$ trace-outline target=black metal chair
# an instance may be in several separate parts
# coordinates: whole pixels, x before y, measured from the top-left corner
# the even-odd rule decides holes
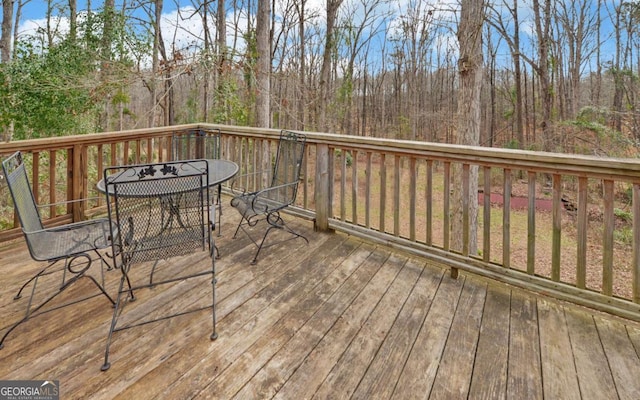
[[[231,205],[240,213],[241,217],[234,236],[242,229],[257,247],[252,264],[256,264],[260,251],[265,247],[269,247],[264,245],[268,235],[274,229],[279,229],[294,235],[289,239],[302,238],[308,243],[307,238],[288,227],[282,217],[280,212],[294,203],[297,193],[305,151],[306,137],[299,133],[283,130],[280,135],[275,159],[270,170],[257,172],[243,175],[237,178],[235,182],[260,182],[265,181],[270,183],[266,187],[260,190],[250,191],[243,190],[231,200]],[[247,228],[256,226],[260,220],[265,220],[268,225],[262,239],[255,240]],[[231,189],[238,191],[237,187]]]
[[[174,162],[106,168],[104,180],[109,214],[112,223],[119,233],[113,243],[113,251],[121,260],[121,277],[114,312],[107,339],[103,371],[110,369],[109,354],[113,333],[126,329],[205,309],[211,309],[213,324],[212,340],[217,338],[215,308],[215,268],[214,245],[209,222],[208,163],[204,160],[190,160],[181,162]],[[181,310],[158,317],[118,324],[125,305],[136,299],[133,292],[165,284],[210,275],[212,295],[212,302],[204,306],[195,306],[188,310]],[[207,267],[186,263],[179,257],[205,250],[209,252],[211,264]],[[147,277],[144,267],[146,261],[155,261]],[[159,260],[167,260],[160,273],[160,267],[156,270]]]
[[[212,129],[204,130],[201,129],[197,130],[191,130],[184,132],[177,133],[172,136],[172,154],[173,160],[212,159],[220,159],[221,155],[221,133],[220,129]],[[214,196],[216,200],[215,205],[216,213],[212,213],[212,228],[218,230],[218,236],[221,236],[221,226],[216,226],[216,221],[220,222],[222,215],[222,208],[221,195],[222,189],[221,185],[216,185],[217,194]]]
[[[10,326],[0,340],[0,348],[4,347],[4,341],[15,328],[29,319],[45,312],[75,304],[86,299],[79,299],[41,311],[43,307],[79,279],[86,278],[93,282],[100,292],[114,305],[114,302],[104,289],[104,267],[111,269],[109,261],[101,251],[111,247],[109,221],[105,219],[96,219],[47,228],[43,226],[37,203],[32,191],[21,152],[17,152],[3,161],[2,167],[30,254],[33,260],[47,262],[46,266],[26,281],[15,295],[14,300],[21,299],[23,290],[31,283],[32,287],[25,315],[22,319]],[[55,273],[62,274],[60,287],[45,299],[34,304],[38,279]],[[100,283],[92,276],[87,274],[93,262],[100,260]]]

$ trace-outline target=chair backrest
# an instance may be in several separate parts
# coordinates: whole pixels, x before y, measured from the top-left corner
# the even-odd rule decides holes
[[[43,226],[41,219],[28,177],[21,152],[18,151],[2,162],[2,167],[14,204],[15,209],[18,215],[25,237],[29,242],[29,233],[42,230]]]
[[[112,224],[116,224],[119,233],[114,241],[114,253],[121,254],[123,265],[145,261],[164,259],[193,253],[210,245],[208,223],[209,219],[208,176],[208,163],[203,160],[192,160],[183,162],[173,162],[106,168],[104,177],[107,196],[108,211]]]
[[[221,133],[219,129],[211,130],[192,130],[182,133],[174,134],[172,138],[172,154],[173,160],[209,159],[220,159],[221,155]]]
[[[304,158],[306,142],[306,136],[299,133],[283,130],[280,135],[276,157],[273,167],[273,173],[271,185],[272,188],[278,187],[281,190],[271,191],[269,195],[270,199],[285,204],[292,204],[295,200],[300,179]]]

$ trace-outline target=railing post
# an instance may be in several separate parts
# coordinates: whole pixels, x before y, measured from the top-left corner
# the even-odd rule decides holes
[[[632,196],[633,218],[633,238],[632,261],[632,301],[637,304],[640,303],[640,223],[640,184],[634,182]]]
[[[331,189],[329,179],[329,146],[326,144],[318,144],[316,152],[316,170],[314,195],[316,210],[316,217],[314,227],[316,231],[326,231],[330,229],[328,224],[331,196]]]
[[[81,145],[75,145],[71,151],[68,159],[73,161],[71,163],[71,168],[67,173],[72,176],[69,181],[72,186],[70,192],[72,198],[66,200],[73,200],[72,207],[72,215],[74,223],[86,219],[84,210],[85,206],[84,202],[79,200],[85,198],[84,193],[84,182],[86,171],[86,158],[83,146]]]

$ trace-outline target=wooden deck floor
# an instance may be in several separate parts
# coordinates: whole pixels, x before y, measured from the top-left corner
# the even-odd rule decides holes
[[[36,317],[13,331],[0,352],[0,380],[34,379],[59,380],[62,399],[184,399],[188,398],[289,399],[465,398],[492,399],[640,399],[640,325],[559,302],[462,273],[456,281],[442,267],[340,234],[315,234],[307,221],[294,222],[310,238],[308,246],[301,239],[268,248],[257,265],[249,265],[254,249],[245,237],[232,240],[232,226],[228,222],[218,243],[224,255],[217,261],[218,339],[210,342],[211,315],[203,311],[115,333],[111,349],[111,370],[100,372],[112,309],[102,296]],[[27,271],[35,271],[37,264],[31,261],[22,242],[0,248],[0,307],[2,328],[19,318],[27,299],[11,300]],[[209,284],[202,279],[155,288],[138,294],[138,299],[124,310],[135,319],[170,307],[178,310],[208,297]],[[65,300],[96,291],[86,279],[62,295]],[[191,265],[209,261],[203,252],[174,262]],[[108,272],[109,291],[113,291],[120,272]],[[44,279],[38,285],[45,290],[56,290],[53,281]]]

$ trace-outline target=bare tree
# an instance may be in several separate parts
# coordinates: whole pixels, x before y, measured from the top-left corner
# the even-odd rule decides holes
[[[396,39],[394,55],[404,70],[399,72],[397,84],[406,87],[401,100],[393,107],[397,110],[398,116],[409,122],[407,128],[401,128],[399,133],[402,138],[415,140],[422,136],[419,131],[422,127],[421,114],[428,108],[429,96],[422,95],[429,90],[424,82],[427,71],[427,58],[436,35],[437,27],[434,23],[434,9],[430,2],[422,0],[412,0],[407,4],[407,8],[399,17],[400,21]]]
[[[110,79],[110,62],[112,58],[112,48],[114,33],[115,3],[114,0],[106,0],[104,4],[103,18],[102,45],[100,57],[101,66],[100,71],[100,80],[104,86]],[[107,93],[107,97],[104,102],[102,115],[100,117],[102,120],[100,124],[102,129],[108,131],[111,129],[109,124],[110,120],[111,93]],[[70,35],[73,41],[76,39],[77,7],[74,0],[69,0],[70,8],[72,17],[70,23]]]
[[[600,106],[602,87],[602,54],[601,47],[599,44],[596,48],[596,68],[595,77],[591,73],[591,102],[597,106]],[[596,23],[597,31],[597,38],[596,40],[598,44],[602,43],[602,22],[601,13],[597,13],[597,19]],[[602,0],[597,0],[597,5],[596,7],[599,11],[602,7]]]
[[[330,102],[329,89],[331,82],[332,54],[335,49],[335,28],[338,10],[344,0],[327,0],[327,14],[326,23],[325,44],[319,82],[319,95],[320,103],[319,107],[318,126],[319,130],[324,131],[329,130],[329,125],[326,117],[327,107]]]
[[[18,41],[19,31],[19,24],[21,19],[23,6],[30,2],[30,0],[18,0],[17,7],[16,5],[15,12],[15,21],[13,29],[14,29],[13,36],[13,43],[16,43]],[[13,53],[15,53],[15,46],[13,46],[12,54]]]
[[[509,47],[514,68],[515,106],[515,134],[519,149],[525,145],[524,133],[523,102],[523,88],[521,67],[520,54],[521,56],[520,43],[518,5],[518,0],[513,0],[511,6],[504,0],[503,3],[504,7],[510,13],[510,21],[506,21],[500,11],[502,8],[495,7],[492,2],[488,4],[488,9],[492,12],[487,14],[487,21],[501,36],[505,40]]]
[[[538,62],[536,63],[530,58],[526,58],[537,73],[540,97],[542,105],[542,121],[543,151],[551,151],[552,127],[553,87],[551,81],[549,63],[550,46],[552,41],[551,30],[551,26],[552,12],[551,8],[552,0],[543,0],[543,7],[540,6],[539,0],[533,0],[534,18],[535,28],[538,44]]]
[[[341,120],[341,133],[353,134],[353,112],[354,72],[356,59],[366,47],[370,40],[376,36],[382,24],[382,16],[378,9],[385,4],[385,0],[357,0],[346,4],[344,12],[344,18],[341,20],[338,32],[341,43],[337,46],[344,48],[346,52],[344,56],[346,63],[343,74],[342,85],[342,104],[343,116]]]
[[[571,3],[557,2],[556,20],[559,24],[566,47],[567,54],[564,70],[568,71],[568,82],[565,99],[568,118],[575,118],[580,106],[580,92],[581,78],[586,61],[593,55],[600,46],[596,39],[596,35],[598,30],[597,23],[598,10],[590,7],[591,0],[579,0]]]
[[[620,131],[622,126],[622,106],[624,85],[623,84],[622,61],[623,55],[622,32],[623,26],[622,22],[623,14],[623,8],[621,5],[615,7],[615,25],[615,41],[616,45],[615,50],[615,58],[611,70],[614,82],[614,91],[612,104],[613,118],[613,126],[615,130]]]

